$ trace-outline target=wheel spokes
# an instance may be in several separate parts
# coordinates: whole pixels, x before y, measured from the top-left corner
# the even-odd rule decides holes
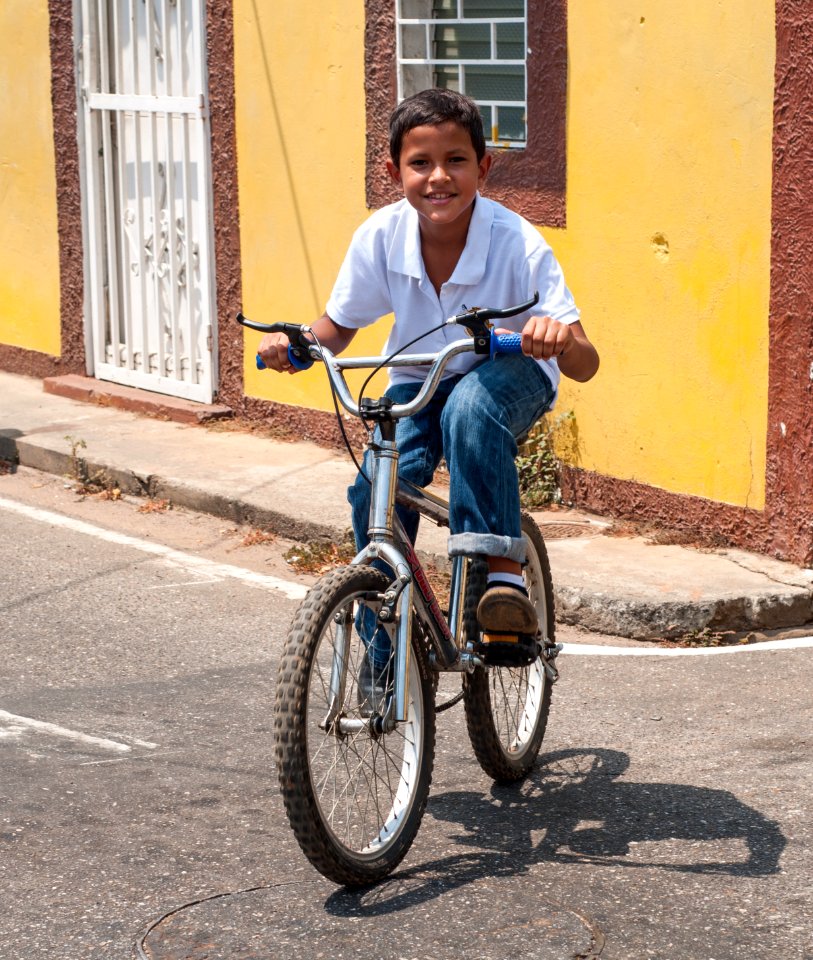
[[[334,621],[355,622],[354,599],[349,599],[324,630],[314,661],[308,693],[308,748],[314,793],[326,823],[349,849],[360,853],[386,841],[396,832],[410,805],[413,782],[420,757],[420,727],[415,709],[411,708],[406,722],[385,733],[373,732],[368,721],[360,728],[344,733],[337,720],[326,728],[319,725],[330,706],[330,683],[336,636]],[[353,626],[345,655],[344,697],[338,717],[361,718],[357,685],[360,664],[365,655],[363,642]],[[410,683],[412,697],[420,684]]]

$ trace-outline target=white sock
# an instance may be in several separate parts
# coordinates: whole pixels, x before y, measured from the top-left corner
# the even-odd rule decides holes
[[[518,574],[506,573],[489,573],[488,575],[487,582],[489,585],[496,581],[501,583],[510,585],[524,589],[524,582],[522,576]]]

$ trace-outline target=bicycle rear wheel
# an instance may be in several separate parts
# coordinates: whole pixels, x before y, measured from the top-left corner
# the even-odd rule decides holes
[[[551,683],[539,656],[532,664],[522,667],[479,667],[463,679],[464,704],[469,738],[478,761],[485,772],[497,782],[506,783],[523,779],[535,763],[545,734],[551,701]],[[529,515],[522,513],[521,528],[526,544],[527,555],[523,576],[529,596],[537,611],[543,641],[553,643],[555,626],[552,577],[543,539],[536,524]],[[468,640],[477,641],[479,630],[476,619],[477,605],[486,585],[487,567],[483,559],[471,560],[466,597],[465,626]]]
[[[357,629],[365,605],[376,613],[389,582],[384,574],[370,567],[350,566],[330,573],[312,588],[294,619],[280,664],[275,712],[276,754],[281,791],[289,821],[303,852],[317,870],[333,882],[357,887],[375,882],[390,873],[405,856],[419,828],[429,792],[434,754],[435,722],[432,682],[420,641],[414,636],[409,664],[408,712],[405,723],[386,724],[384,706],[371,714],[370,701],[359,693],[358,677],[367,652]]]

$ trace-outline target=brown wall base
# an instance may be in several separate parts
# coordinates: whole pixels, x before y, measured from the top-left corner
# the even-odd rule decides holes
[[[4,344],[0,344],[0,370],[12,373],[42,378],[70,373],[85,374],[84,365],[75,359],[65,359],[34,351]]]
[[[733,545],[743,546],[752,540],[764,523],[764,513],[701,498],[678,494],[633,481],[623,480],[573,468],[566,468],[562,480],[562,496],[565,501],[578,503],[600,514],[636,521],[651,522],[674,530],[691,531],[703,531],[717,535]]]
[[[606,516],[656,524],[669,530],[684,532],[701,540],[707,540],[769,555],[804,566],[813,565],[813,543],[809,534],[805,537],[803,529],[794,535],[798,527],[790,518],[772,516],[769,511],[758,511],[696,497],[677,494],[636,482],[609,477],[573,468],[566,468],[562,480],[562,495],[564,500]]]
[[[345,450],[345,445],[335,414],[327,412],[245,397],[234,409],[237,416],[252,420],[262,421],[280,435],[295,440],[311,441],[320,445]],[[360,422],[355,419],[343,421],[345,430],[354,451],[359,458],[366,439],[366,434]]]

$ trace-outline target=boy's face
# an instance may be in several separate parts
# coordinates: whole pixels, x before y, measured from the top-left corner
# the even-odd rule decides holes
[[[416,209],[424,224],[439,227],[459,224],[459,218],[464,217],[466,228],[477,191],[483,186],[492,159],[487,153],[479,162],[467,130],[452,121],[435,126],[426,125],[416,127],[407,132],[403,139],[399,163],[397,167],[391,160],[387,162],[388,171],[394,180],[402,186],[406,200]]]

